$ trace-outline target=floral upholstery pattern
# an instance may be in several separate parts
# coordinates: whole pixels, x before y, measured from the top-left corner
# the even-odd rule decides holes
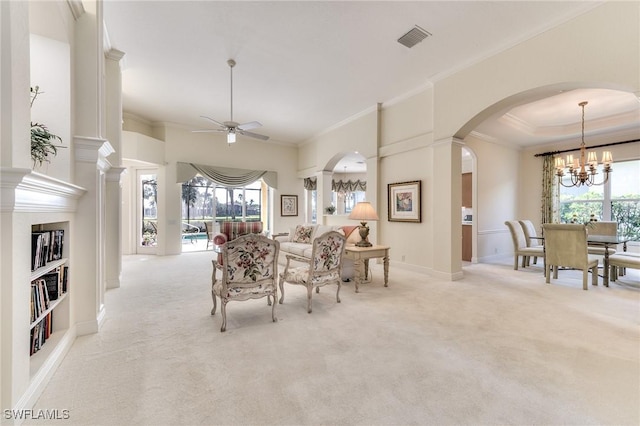
[[[307,284],[309,281],[309,268],[305,266],[297,267],[289,268],[284,277],[286,282],[292,283]],[[338,279],[336,271],[329,274],[317,275],[312,276],[313,281],[312,284],[317,285],[329,283]]]
[[[226,331],[226,304],[233,299],[238,301],[266,297],[270,306],[273,297],[272,319],[275,323],[275,302],[277,295],[276,279],[277,275],[277,261],[279,250],[279,242],[258,234],[247,234],[225,243],[222,247],[222,264],[213,261],[214,267],[212,278],[212,289],[213,307],[210,314],[214,315],[216,310],[216,297],[220,298],[223,321],[221,331]],[[222,271],[222,279],[217,282],[216,275],[216,270]]]
[[[295,230],[293,237],[292,242],[301,243],[310,243],[314,228],[313,226],[298,225]]]
[[[319,238],[314,241],[314,254],[312,259],[313,261],[313,267],[315,271],[326,271],[334,269],[340,266],[343,251],[343,247],[345,243],[345,237],[339,238],[330,235],[326,238]]]
[[[284,272],[280,274],[279,285],[281,295],[279,303],[283,303],[284,297],[284,282],[297,285],[304,285],[307,289],[307,305],[308,313],[312,313],[311,298],[313,288],[316,288],[316,292],[319,292],[319,287],[331,284],[337,284],[336,301],[340,303],[339,293],[341,288],[342,258],[346,242],[346,237],[342,234],[336,231],[330,231],[314,239],[312,243],[312,255],[310,259],[293,255],[287,255],[287,261]],[[290,260],[306,263],[308,266],[290,267]]]

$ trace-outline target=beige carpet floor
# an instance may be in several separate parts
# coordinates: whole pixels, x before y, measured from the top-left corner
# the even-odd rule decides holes
[[[627,275],[619,283],[582,290],[580,271],[561,271],[560,279],[546,286],[540,265],[514,272],[510,257],[500,264],[466,265],[463,281],[446,282],[391,266],[389,288],[383,288],[381,266],[373,266],[373,281],[355,295],[352,282],[344,285],[337,305],[333,289],[325,288],[313,300],[313,314],[307,314],[305,289],[287,286],[285,305],[277,305],[278,322],[273,323],[265,300],[229,303],[227,333],[220,333],[221,315],[210,316],[211,251],[164,257],[130,256],[124,258],[122,287],[106,293],[107,320],[99,333],[78,338],[34,408],[69,410],[69,420],[31,421],[24,424],[105,425],[491,425],[640,425],[640,294],[636,275]]]

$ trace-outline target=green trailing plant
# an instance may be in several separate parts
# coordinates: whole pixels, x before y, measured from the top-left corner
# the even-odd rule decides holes
[[[59,148],[64,148],[63,146],[55,144],[56,140],[62,143],[62,138],[50,132],[48,128],[44,124],[31,122],[31,157],[34,165],[41,165],[45,162],[50,162],[50,156],[56,156]],[[44,93],[39,91],[39,86],[30,87],[31,99],[30,106],[33,106],[33,104],[39,94]]]

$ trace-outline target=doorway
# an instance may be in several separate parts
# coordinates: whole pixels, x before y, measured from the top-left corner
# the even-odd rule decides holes
[[[461,213],[462,235],[462,251],[461,255],[462,261],[467,262],[477,263],[477,257],[475,256],[476,238],[476,214],[477,209],[476,192],[476,183],[477,179],[476,170],[476,157],[472,150],[467,147],[462,147],[461,151],[462,155],[461,161],[462,165],[461,170],[462,173],[461,186]]]
[[[137,170],[137,213],[136,227],[137,243],[136,248],[136,252],[140,254],[156,254],[158,234],[157,205],[157,174],[152,170]]]

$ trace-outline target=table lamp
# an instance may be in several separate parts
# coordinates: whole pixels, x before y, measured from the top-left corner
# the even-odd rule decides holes
[[[356,246],[361,247],[371,247],[372,245],[368,240],[369,228],[367,225],[367,221],[375,221],[379,220],[378,215],[370,202],[358,202],[350,214],[348,218],[361,221],[361,224],[359,228],[359,233],[361,237],[360,241],[356,243]]]

